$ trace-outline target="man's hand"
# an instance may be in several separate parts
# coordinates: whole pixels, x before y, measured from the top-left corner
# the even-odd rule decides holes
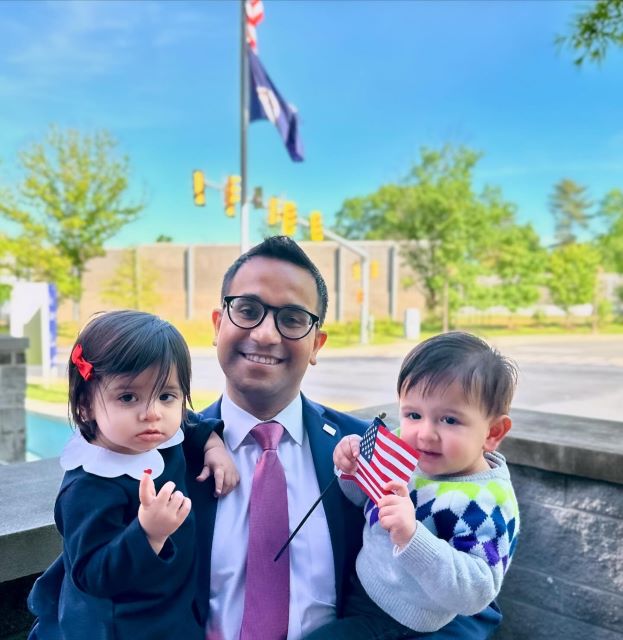
[[[353,434],[343,438],[334,449],[333,460],[335,466],[342,472],[350,475],[354,474],[357,468],[357,458],[359,457],[360,449],[359,445],[361,438],[360,436]]]
[[[178,529],[190,513],[191,507],[191,502],[189,498],[184,496],[181,491],[175,491],[175,484],[170,481],[164,484],[157,495],[154,483],[149,473],[144,473],[139,483],[139,496],[140,504],[138,514],[139,523],[145,532],[151,547],[158,556],[167,538]]]
[[[417,524],[414,506],[409,496],[409,492],[406,484],[396,481],[391,481],[384,486],[385,490],[393,493],[381,498],[378,503],[379,511],[379,521],[382,527],[389,532],[392,543],[402,549],[412,538],[416,530]]]
[[[206,443],[204,450],[204,466],[201,472],[197,477],[197,481],[202,482],[211,476],[214,476],[215,486],[215,497],[226,495],[236,487],[240,479],[238,472],[230,456],[226,450],[223,442],[216,433],[213,432]]]

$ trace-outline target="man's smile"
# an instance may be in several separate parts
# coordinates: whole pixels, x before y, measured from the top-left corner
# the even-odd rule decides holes
[[[284,361],[280,359],[273,356],[260,354],[250,353],[241,352],[244,358],[254,363],[269,365],[276,365]]]

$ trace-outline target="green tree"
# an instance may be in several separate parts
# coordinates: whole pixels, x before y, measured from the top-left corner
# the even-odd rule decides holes
[[[162,298],[157,291],[159,272],[150,263],[140,257],[135,247],[124,252],[119,265],[110,279],[103,284],[102,299],[120,308],[148,311],[154,311]]]
[[[155,241],[157,243],[172,243],[173,241],[173,237],[165,234],[161,234],[159,235],[158,235]]]
[[[388,238],[409,241],[404,245],[403,257],[417,274],[426,299],[429,310],[441,311],[445,317],[466,299],[481,270],[480,258],[482,249],[504,222],[511,224],[514,212],[496,189],[486,188],[478,195],[473,188],[473,172],[481,154],[467,148],[446,146],[440,150],[422,149],[420,160],[401,183],[384,185],[371,195],[347,199],[336,216],[336,232],[351,238],[382,239]]]
[[[580,68],[584,62],[600,63],[604,60],[609,46],[613,45],[623,47],[623,0],[596,0],[588,9],[574,17],[569,34],[556,36],[555,41],[560,48],[568,47],[578,55],[574,60],[574,64]]]
[[[619,273],[623,273],[623,191],[616,189],[612,189],[602,200],[599,207],[598,216],[605,230],[597,237],[597,244],[602,254],[603,264],[606,269]]]
[[[544,283],[544,274],[547,264],[547,255],[540,242],[540,238],[531,225],[518,225],[513,222],[514,216],[505,221],[493,236],[493,241],[482,257],[482,264],[485,272],[496,277],[498,283],[481,288],[480,295],[487,306],[492,305],[504,305],[514,314],[521,307],[527,307],[537,302],[540,294],[538,287]]]
[[[588,229],[591,218],[590,208],[594,205],[587,197],[586,188],[569,179],[563,179],[554,186],[554,190],[550,198],[549,207],[554,219],[556,244],[576,243],[578,231]]]
[[[104,243],[111,238],[125,225],[135,219],[144,207],[143,203],[128,204],[125,197],[130,183],[128,158],[116,154],[117,143],[107,131],[99,131],[90,136],[74,130],[62,130],[52,127],[44,142],[34,144],[18,154],[23,180],[13,189],[5,188],[0,199],[0,215],[13,222],[21,231],[21,238],[36,239],[43,255],[55,255],[69,264],[72,283],[65,286],[56,281],[60,291],[79,301],[81,293],[81,282],[87,261],[94,257],[104,255]],[[34,272],[50,271],[44,264],[33,265]]]
[[[594,302],[597,284],[597,276],[600,259],[599,252],[590,244],[571,243],[557,247],[550,253],[549,268],[549,280],[548,285],[553,303],[563,308],[568,315],[570,306],[580,304],[589,304]]]

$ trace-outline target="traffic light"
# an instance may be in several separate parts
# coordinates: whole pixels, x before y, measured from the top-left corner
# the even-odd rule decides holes
[[[313,241],[323,241],[324,237],[322,216],[321,212],[317,211],[312,211],[309,215],[310,239]]]
[[[224,190],[224,203],[226,215],[232,217],[235,215],[235,204],[239,202],[241,198],[240,187],[240,183],[241,179],[240,176],[233,175],[227,177],[227,178]]]
[[[283,206],[282,229],[282,234],[292,237],[295,234],[297,225],[297,207],[295,203],[291,201],[286,201]]]
[[[280,202],[278,198],[273,196],[268,201],[268,217],[267,221],[269,226],[274,226],[279,223],[280,215]]]
[[[361,280],[361,265],[359,261],[355,261],[357,262],[352,263],[352,278],[357,281]]]
[[[193,187],[193,192],[194,204],[197,206],[205,206],[206,202],[205,189],[205,178],[203,172],[199,170],[195,170],[192,175]]]
[[[370,277],[373,279],[377,279],[379,276],[379,261],[377,260],[372,260],[370,264]]]

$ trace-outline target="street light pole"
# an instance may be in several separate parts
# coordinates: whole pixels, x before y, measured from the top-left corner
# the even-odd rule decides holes
[[[370,261],[368,252],[358,247],[346,239],[330,230],[325,228],[323,232],[326,237],[335,241],[360,257],[361,265],[361,285],[363,297],[360,310],[360,344],[365,345],[369,343],[369,321],[370,315],[369,311],[370,269]],[[298,223],[308,228],[310,227],[309,221],[304,218],[299,218]]]

